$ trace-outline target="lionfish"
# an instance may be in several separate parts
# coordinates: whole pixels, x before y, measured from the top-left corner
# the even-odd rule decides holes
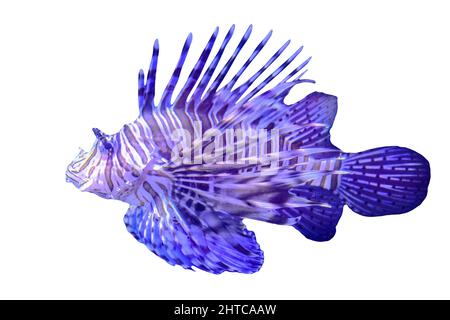
[[[220,86],[251,34],[252,26],[247,29],[231,56],[220,71],[217,67],[234,32],[232,25],[205,71],[205,67],[218,35],[218,27],[213,33],[177,96],[173,95],[192,41],[192,34],[188,35],[177,64],[158,104],[155,103],[155,84],[159,48],[158,39],[154,43],[150,66],[146,77],[141,69],[138,75],[139,116],[133,123],[127,124],[116,134],[106,134],[96,128],[92,129],[97,139],[89,152],[81,151],[67,168],[66,179],[82,191],[88,191],[107,199],[118,199],[130,205],[124,219],[127,230],[139,241],[170,264],[189,269],[195,268],[217,274],[224,272],[254,273],[262,267],[264,256],[253,232],[248,230],[242,220],[246,218],[294,227],[307,238],[316,241],[327,241],[334,237],[344,204],[363,217],[405,213],[417,207],[426,197],[430,176],[429,163],[423,156],[409,149],[395,146],[377,148],[357,153],[345,153],[332,144],[329,133],[337,112],[337,97],[315,91],[294,104],[285,104],[284,99],[293,87],[304,82],[315,82],[303,77],[309,57],[268,90],[268,85],[299,55],[303,47],[299,48],[258,84],[249,89],[272,64],[276,62],[288,46],[289,41],[283,44],[258,71],[236,86],[237,81],[265,46],[273,32],[268,33],[229,82]],[[181,130],[194,138],[187,144],[180,143],[172,134]],[[255,144],[246,131],[266,131],[265,137]],[[192,155],[181,158],[177,155],[188,152]],[[205,153],[209,153],[208,162],[200,156]],[[232,134],[240,130],[244,135]],[[217,152],[206,152],[213,147]]]

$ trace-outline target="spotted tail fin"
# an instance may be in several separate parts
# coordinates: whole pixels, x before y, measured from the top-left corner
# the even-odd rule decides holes
[[[341,182],[339,192],[344,198],[347,204],[354,212],[366,216],[377,216],[406,213],[420,205],[427,195],[427,189],[430,178],[430,169],[428,161],[422,156],[416,152],[406,148],[396,147],[382,147],[348,155],[347,159],[343,162]]]

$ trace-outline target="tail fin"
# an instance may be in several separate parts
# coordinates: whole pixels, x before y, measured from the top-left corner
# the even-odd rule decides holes
[[[430,178],[430,169],[428,161],[422,156],[416,152],[406,148],[396,147],[382,147],[348,155],[344,161],[342,169],[343,173],[338,191],[344,198],[347,204],[354,212],[366,216],[378,216],[405,213],[417,207],[425,199]]]

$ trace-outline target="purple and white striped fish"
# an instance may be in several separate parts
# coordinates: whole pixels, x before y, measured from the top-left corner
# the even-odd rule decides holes
[[[155,40],[150,67],[146,79],[142,69],[138,76],[139,115],[134,122],[126,125],[117,133],[108,135],[95,128],[96,141],[89,152],[81,151],[68,167],[66,174],[67,180],[83,191],[91,192],[108,199],[119,199],[131,205],[124,219],[127,229],[135,238],[168,263],[189,269],[193,267],[214,273],[231,272],[254,273],[263,265],[263,254],[252,232],[246,229],[242,219],[249,218],[294,227],[307,238],[316,241],[327,241],[333,237],[345,203],[357,214],[372,216],[404,213],[415,208],[425,199],[431,170],[426,159],[414,151],[399,147],[384,147],[357,153],[345,153],[331,143],[329,133],[337,111],[337,97],[315,91],[300,101],[289,105],[283,100],[296,84],[314,81],[303,78],[308,60],[303,61],[269,90],[266,86],[292,63],[301,51],[301,47],[256,85],[256,81],[277,61],[290,42],[285,42],[259,70],[237,86],[238,81],[269,40],[271,32],[259,43],[248,59],[227,84],[222,84],[236,58],[250,37],[252,26],[248,28],[231,56],[221,70],[217,67],[234,32],[233,25],[226,34],[214,56],[209,58],[218,35],[218,27],[214,32],[177,96],[172,96],[193,38],[188,36],[175,69],[158,104],[155,103],[155,85],[159,46]]]

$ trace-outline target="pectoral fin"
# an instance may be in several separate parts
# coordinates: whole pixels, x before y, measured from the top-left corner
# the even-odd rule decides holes
[[[260,249],[253,232],[247,230],[241,218],[231,216],[227,214],[205,210],[195,213],[188,208],[177,208],[171,203],[166,203],[165,209],[157,208],[150,209],[142,206],[131,206],[124,218],[127,229],[138,241],[144,244],[154,253],[172,265],[179,265],[187,269],[194,267],[210,272],[218,274],[225,271],[247,273],[253,273],[259,270],[263,262],[263,253]]]

